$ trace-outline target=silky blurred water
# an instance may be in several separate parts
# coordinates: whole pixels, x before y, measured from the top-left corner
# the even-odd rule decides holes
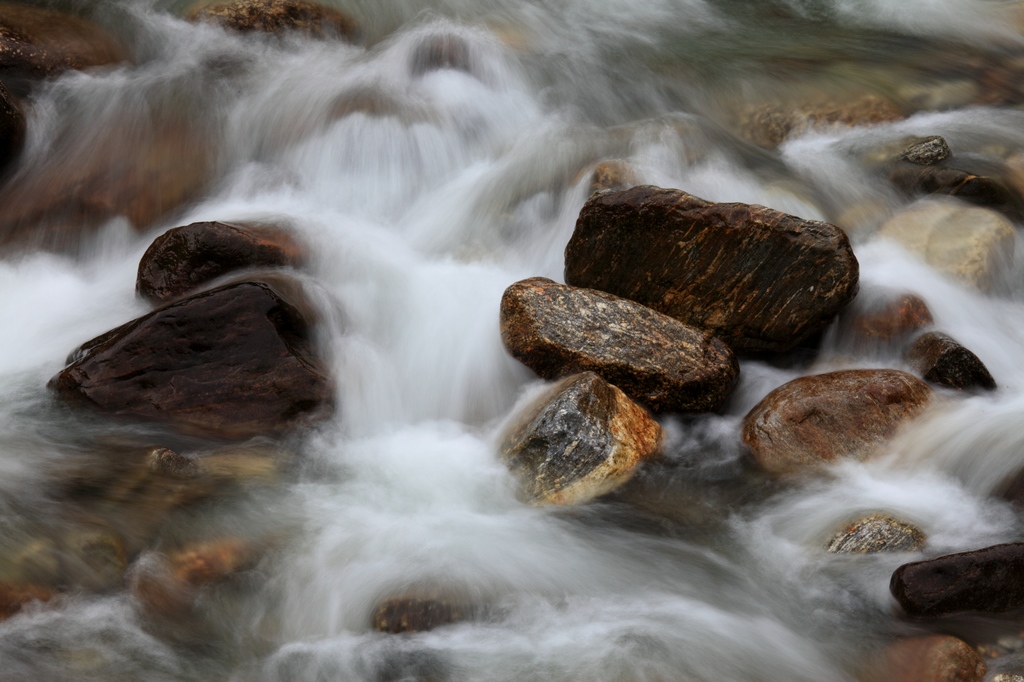
[[[81,2],[62,4],[106,24],[130,45],[135,64],[64,76],[31,92],[28,145],[16,173],[21,177],[100,152],[111,130],[144,140],[165,118],[203,136],[216,175],[201,197],[140,234],[122,217],[107,222],[69,252],[12,251],[0,268],[0,536],[9,540],[69,522],[54,490],[71,466],[100,443],[163,444],[161,431],[82,418],[51,403],[45,386],[77,345],[149,310],[133,293],[137,263],[152,239],[170,227],[202,220],[259,220],[286,223],[311,246],[312,262],[298,276],[319,310],[322,346],[337,379],[339,410],[330,422],[278,445],[296,456],[279,485],[182,518],[182,535],[275,533],[276,545],[241,586],[209,591],[185,633],[150,619],[123,590],[75,591],[0,623],[0,678],[14,680],[540,680],[679,681],[850,680],[880,646],[917,628],[898,619],[887,586],[892,569],[907,561],[1021,538],[1019,517],[991,491],[1024,465],[1024,310],[1019,259],[991,293],[978,292],[930,268],[871,229],[906,202],[876,172],[878,153],[910,137],[939,134],[964,152],[1024,150],[1024,111],[966,103],[876,126],[810,130],[769,151],[738,137],[729,118],[752,103],[863,88],[886,93],[966,73],[967,54],[1024,48],[1009,20],[1014,4],[975,0],[852,1],[610,0],[338,1],[363,27],[365,45],[231,34],[178,18],[187,3]],[[627,492],[568,511],[525,507],[495,452],[496,431],[538,379],[504,352],[498,333],[498,303],[505,287],[526,276],[562,277],[562,255],[599,160],[626,160],[641,182],[679,188],[710,200],[756,203],[847,227],[861,265],[862,298],[893,288],[922,296],[940,328],[974,350],[1000,385],[992,395],[965,397],[946,392],[875,461],[837,466],[824,477],[781,483],[759,478],[744,462],[738,420],[771,389],[799,375],[845,367],[904,367],[897,348],[860,349],[831,329],[814,364],[790,366],[743,360],[739,387],[724,415],[666,418],[667,461],[647,467]],[[453,590],[480,608],[477,619],[413,636],[373,633],[369,616],[380,599],[425,585]],[[849,557],[825,554],[823,545],[835,526],[868,511],[887,511],[920,526],[930,539],[922,552]],[[439,36],[465,46],[466,69],[416,69],[419,46]],[[839,218],[862,206],[874,219],[844,224]]]

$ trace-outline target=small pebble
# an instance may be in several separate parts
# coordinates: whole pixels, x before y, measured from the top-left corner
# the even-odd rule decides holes
[[[899,158],[918,165],[934,165],[951,157],[952,153],[945,140],[940,136],[933,136],[910,145],[903,151]]]

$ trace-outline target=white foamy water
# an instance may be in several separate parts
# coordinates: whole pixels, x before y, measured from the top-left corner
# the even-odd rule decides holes
[[[895,618],[887,580],[904,562],[1021,538],[1016,512],[989,493],[1023,466],[1024,312],[1018,248],[1013,271],[992,295],[968,289],[865,229],[853,233],[865,297],[889,288],[917,293],[929,304],[937,326],[979,354],[1000,385],[993,395],[966,397],[941,390],[939,404],[897,438],[877,461],[839,465],[822,479],[770,484],[744,468],[739,419],[769,391],[799,375],[845,367],[906,367],[894,347],[861,353],[830,331],[816,363],[802,369],[744,360],[741,383],[724,415],[664,419],[670,435],[666,461],[641,473],[649,487],[567,511],[524,506],[495,452],[496,431],[538,379],[503,351],[498,331],[498,305],[505,286],[528,276],[562,277],[562,252],[588,193],[593,164],[612,157],[629,161],[642,182],[683,189],[710,200],[761,203],[808,218],[831,220],[862,203],[884,216],[906,204],[873,169],[870,153],[912,135],[943,134],[955,149],[1024,148],[1020,110],[979,107],[921,114],[886,126],[813,132],[791,139],[776,153],[753,148],[704,112],[733,86],[697,78],[729,70],[721,35],[754,28],[730,2],[581,0],[554,2],[337,2],[363,22],[369,46],[236,36],[181,21],[159,6],[102,5],[98,15],[129,36],[140,64],[62,78],[33,93],[23,173],[95,150],[104,127],[135,121],[123,133],[144,136],[158,111],[208,133],[216,177],[201,198],[142,234],[116,218],[72,255],[18,252],[0,263],[0,537],[32,537],[34,524],[65,524],[53,482],[91,438],[145,440],[139,428],[81,422],[50,402],[45,385],[79,344],[148,310],[133,294],[137,263],[152,239],[170,227],[201,220],[282,221],[308,242],[313,259],[298,276],[319,311],[322,348],[337,378],[338,410],[333,420],[284,444],[299,461],[276,488],[188,521],[204,534],[276,532],[275,547],[245,584],[207,595],[191,635],[153,621],[122,591],[68,594],[51,606],[36,605],[0,625],[0,668],[13,679],[435,680],[780,681],[852,680],[868,655],[907,627]],[[822,32],[852,27],[981,41],[1005,32],[982,2],[920,2],[783,2],[803,18],[829,16]],[[416,635],[390,636],[371,631],[370,615],[380,599],[424,587],[451,591],[474,605],[474,620]],[[930,538],[923,552],[849,558],[823,552],[830,531],[863,512],[886,511],[919,525]],[[415,70],[417,47],[440,35],[465,46],[467,69]]]

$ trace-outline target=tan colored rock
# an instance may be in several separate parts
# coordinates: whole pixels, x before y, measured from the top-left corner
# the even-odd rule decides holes
[[[127,59],[127,54],[123,46],[103,28],[82,18],[45,8],[5,2],[0,4],[0,76],[6,84],[56,75],[68,69],[81,69],[118,63]]]
[[[867,678],[867,682],[983,682],[987,667],[976,651],[960,639],[946,635],[932,635],[903,639],[890,646]]]
[[[847,370],[798,378],[772,391],[746,415],[743,421],[743,440],[760,466],[770,473],[786,473],[846,458],[862,460],[877,452],[900,426],[922,412],[932,398],[932,389],[912,375],[896,370]]]
[[[624,393],[595,374],[588,372],[566,378],[552,386],[517,415],[501,439],[500,453],[508,468],[519,481],[523,497],[536,504],[572,505],[582,503],[609,492],[630,479],[641,462],[654,456],[659,451],[662,434],[661,427],[640,407],[631,401]]]
[[[1004,275],[1012,263],[1015,241],[1014,224],[998,213],[988,209],[966,206],[960,203],[927,201],[917,203],[894,214],[880,227],[879,236],[895,241],[933,267],[983,291],[989,290],[995,281]]]
[[[627,189],[638,184],[638,177],[634,168],[627,162],[616,159],[599,162],[591,174],[589,194],[600,190],[619,191]]]
[[[866,94],[845,100],[813,98],[795,103],[772,103],[757,105],[749,108],[740,116],[739,133],[748,140],[765,147],[776,147],[788,138],[816,128],[839,125],[846,126],[858,126],[891,122],[903,119],[906,115],[896,104],[878,95]]]
[[[586,371],[593,371],[635,400],[655,411],[693,412],[718,410],[723,406],[737,380],[739,368],[731,350],[722,342],[706,333],[634,302],[598,291],[561,285],[545,278],[532,278],[510,285],[502,297],[500,321],[503,342],[510,353],[544,378],[551,379]]]
[[[915,526],[884,513],[875,513],[854,520],[835,531],[826,544],[826,551],[835,554],[862,554],[882,552],[908,552],[917,551],[923,547],[926,538],[923,532]]]
[[[306,0],[205,0],[194,5],[186,14],[187,20],[213,23],[235,31],[244,32],[259,32],[279,35],[286,32],[297,32],[312,38],[342,38],[354,42],[360,38],[360,28],[353,18],[331,7]]]
[[[802,219],[758,205],[708,202],[679,190],[639,185],[625,191],[596,193],[585,203],[565,252],[565,280],[567,284],[601,290],[642,304],[716,336],[737,352],[782,352],[791,349],[823,329],[858,292],[859,267],[845,232],[827,223]]]

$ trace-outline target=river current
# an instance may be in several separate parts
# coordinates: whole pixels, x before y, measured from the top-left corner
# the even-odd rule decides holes
[[[931,268],[869,228],[909,202],[872,171],[879,153],[915,136],[943,135],[955,151],[979,154],[1024,151],[1024,110],[971,95],[968,61],[1024,50],[1015,4],[978,0],[650,0],[340,0],[330,3],[360,21],[362,44],[239,35],[179,18],[187,3],[79,1],[62,5],[101,22],[130,46],[132,65],[62,75],[30,93],[29,138],[16,173],[87,153],[110,135],[144,136],[153,117],[167,116],[202,134],[216,172],[201,198],[141,233],[124,218],[112,219],[69,251],[15,251],[0,261],[0,527],[5,552],[77,521],[58,493],[70,471],[95,464],[95,454],[150,441],[154,430],[80,417],[54,404],[45,386],[79,344],[150,310],[134,293],[139,258],[155,237],[170,227],[208,219],[286,223],[311,246],[312,262],[298,275],[320,311],[319,335],[337,381],[339,411],[329,422],[280,442],[254,444],[290,452],[291,463],[277,482],[179,516],[168,538],[274,537],[273,547],[243,581],[204,595],[191,624],[152,622],[123,589],[73,591],[0,623],[0,680],[397,680],[678,682],[854,680],[865,662],[894,638],[929,630],[900,618],[887,588],[892,571],[906,561],[1023,539],[1020,517],[993,489],[1024,465],[1024,246],[991,292],[978,291]],[[861,266],[861,297],[892,288],[924,298],[938,327],[978,354],[999,384],[994,394],[947,394],[870,462],[836,465],[826,475],[778,483],[752,473],[739,440],[739,421],[768,391],[799,375],[850,367],[906,367],[894,346],[857,347],[833,324],[811,364],[742,360],[740,386],[722,415],[662,417],[668,435],[665,462],[647,465],[624,492],[575,509],[532,508],[521,503],[494,447],[501,424],[541,381],[502,349],[497,306],[507,285],[533,275],[562,281],[563,251],[587,195],[594,163],[626,160],[640,182],[681,189],[709,200],[755,203],[847,228]],[[774,150],[747,142],[729,121],[751,103],[862,91],[939,99],[894,123],[799,130]],[[414,635],[372,632],[369,615],[381,598],[422,585],[442,586],[481,606],[477,619]],[[918,525],[929,537],[921,553],[827,555],[822,546],[836,526],[865,511],[886,511]],[[416,69],[417,47],[438,35],[465,45],[465,68]],[[1018,621],[964,620],[944,627],[975,644],[1021,628]],[[202,442],[181,440],[181,451],[202,450]]]

